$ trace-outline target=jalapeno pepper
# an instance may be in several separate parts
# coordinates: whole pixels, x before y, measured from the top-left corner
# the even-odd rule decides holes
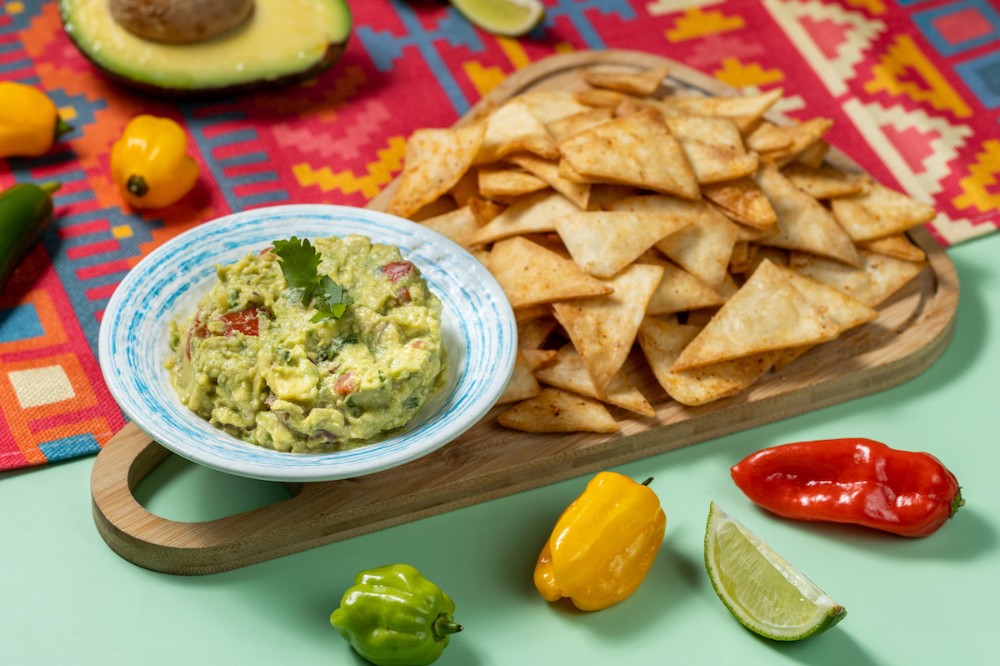
[[[451,598],[413,567],[406,564],[391,564],[357,573],[353,586],[345,592],[339,608],[332,613],[330,622],[361,656],[377,666],[423,666],[435,662],[449,643],[450,635],[463,630],[453,619],[455,605]]]
[[[567,596],[579,610],[600,610],[624,600],[636,590],[648,572],[661,546],[665,530],[666,518],[656,494],[647,486],[651,479],[642,484],[615,472],[601,472],[591,479],[583,493],[567,507],[557,522],[550,537],[540,553],[534,573],[534,583],[541,596],[551,602]]]
[[[778,515],[792,519],[856,524],[910,537],[926,536],[936,531],[964,504],[956,477],[936,458],[928,453],[897,450],[879,442],[863,438],[846,438],[793,443],[764,449],[749,456],[731,468],[731,475],[736,484],[753,502]]]
[[[41,236],[51,222],[54,209],[52,194],[60,187],[59,183],[52,182],[39,186],[27,183],[17,184],[0,194],[0,285],[4,284],[25,254]]]

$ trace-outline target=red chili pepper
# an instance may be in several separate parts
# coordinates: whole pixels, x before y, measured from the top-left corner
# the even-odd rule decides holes
[[[897,450],[875,441],[862,438],[845,438],[795,443],[763,449],[749,456],[731,468],[732,477],[737,485],[753,502],[778,515],[797,520],[851,523],[910,537],[926,536],[936,531],[964,504],[956,477],[936,458],[928,453]]]

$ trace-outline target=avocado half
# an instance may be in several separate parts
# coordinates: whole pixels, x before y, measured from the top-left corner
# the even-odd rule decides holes
[[[103,72],[114,79],[145,91],[176,96],[198,96],[237,92],[266,85],[286,84],[314,77],[332,65],[342,53],[351,30],[351,15],[345,0],[255,0],[254,10],[248,20],[238,27],[208,40],[191,44],[167,44],[144,39],[133,34],[117,23],[110,13],[108,0],[60,0],[60,11],[65,30],[80,51]]]

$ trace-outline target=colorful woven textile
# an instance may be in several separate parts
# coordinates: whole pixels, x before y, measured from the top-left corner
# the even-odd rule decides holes
[[[364,205],[399,172],[406,138],[417,126],[448,126],[507,74],[554,53],[585,49],[633,49],[662,54],[744,89],[785,89],[782,111],[793,117],[829,116],[836,124],[826,137],[881,180],[935,205],[942,213],[929,227],[946,246],[996,230],[1000,224],[1000,7],[986,0],[781,0],[709,2],[694,0],[547,0],[547,19],[533,34],[518,40],[494,37],[472,27],[448,4],[426,1],[349,0],[356,24],[346,53],[331,71],[309,84],[212,101],[175,103],[147,98],[110,83],[83,58],[64,33],[55,1],[0,0],[0,78],[37,85],[51,96],[75,128],[44,158],[0,160],[0,189],[18,182],[60,181],[56,222],[0,294],[0,471],[94,453],[126,422],[102,381],[95,350],[102,312],[113,290],[131,266],[164,241],[194,225],[233,211],[294,201]],[[176,118],[189,130],[203,174],[195,192],[171,208],[153,213],[137,213],[122,203],[109,178],[109,148],[129,119],[141,111]]]

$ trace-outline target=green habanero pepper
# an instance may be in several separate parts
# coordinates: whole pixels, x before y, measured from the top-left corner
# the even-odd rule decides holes
[[[3,286],[24,255],[39,238],[51,222],[54,209],[51,195],[60,187],[59,183],[51,182],[40,186],[26,183],[17,184],[0,194],[0,286]]]
[[[415,568],[406,564],[391,564],[357,573],[353,586],[345,592],[339,608],[334,611],[330,618],[331,623],[361,656],[376,666],[424,666],[437,660],[448,643],[450,635],[463,629],[453,618],[455,606],[451,598],[432,582],[428,580]]]

